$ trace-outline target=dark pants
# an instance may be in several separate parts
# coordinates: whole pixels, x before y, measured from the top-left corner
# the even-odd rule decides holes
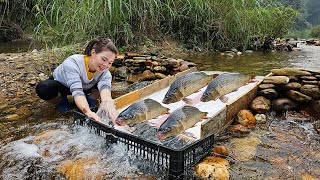
[[[50,100],[58,96],[59,92],[61,95],[61,97],[69,95],[71,95],[70,89],[62,84],[58,81],[52,79],[54,78],[50,77],[49,79],[39,82],[36,86],[36,92],[39,97],[44,100]],[[97,84],[88,90],[84,90],[84,92],[87,96],[90,93],[93,88],[97,89]]]

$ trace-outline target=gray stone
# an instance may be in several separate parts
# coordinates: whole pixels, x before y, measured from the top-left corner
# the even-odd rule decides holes
[[[285,84],[289,83],[289,78],[286,76],[268,76],[270,77],[265,77],[263,81],[263,83],[268,84]]]
[[[273,89],[264,89],[258,92],[258,96],[262,96],[266,97],[266,98],[271,100],[277,98],[279,96],[277,92]]]
[[[259,87],[259,89],[268,89],[275,88],[275,85],[273,84],[260,84]]]
[[[277,111],[283,111],[296,109],[298,107],[298,103],[295,102],[287,98],[279,98],[272,101],[272,110]]]
[[[290,90],[286,93],[289,98],[295,101],[304,103],[305,102],[309,102],[313,100],[311,97],[304,94],[300,92],[294,90]]]
[[[306,84],[302,86],[300,90],[301,92],[302,93],[311,97],[314,99],[318,100],[319,98],[320,100],[320,90],[318,86],[316,85],[312,85]]]

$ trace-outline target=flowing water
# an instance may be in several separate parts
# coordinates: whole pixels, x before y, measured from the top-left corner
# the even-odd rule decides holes
[[[46,104],[38,104],[37,96],[27,99],[32,105],[33,115],[19,122],[4,120],[5,112],[1,112],[0,125],[0,179],[127,179],[165,179],[165,172],[153,173],[158,170],[153,164],[136,156],[121,145],[110,144],[86,127],[81,127],[73,124],[72,114],[63,115],[57,112]],[[227,141],[216,142],[231,148],[231,153],[228,159],[231,164],[229,171],[232,179],[320,179],[320,140],[319,135],[313,128],[312,123],[316,120],[297,112],[288,112],[281,114],[269,113],[267,124],[258,126],[246,138],[232,138]],[[199,70],[216,71],[229,71],[260,75],[267,75],[272,68],[293,67],[301,67],[320,71],[320,47],[310,46],[299,44],[303,51],[285,52],[272,52],[264,53],[260,52],[248,53],[230,58],[216,53],[179,54],[174,56],[196,63]],[[4,97],[0,98],[4,101],[10,101]],[[22,101],[20,98],[11,101]],[[14,102],[18,104],[22,102]]]

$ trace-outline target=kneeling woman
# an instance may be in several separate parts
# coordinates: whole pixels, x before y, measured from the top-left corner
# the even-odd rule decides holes
[[[84,54],[76,54],[69,57],[53,71],[53,76],[46,80],[38,83],[36,87],[36,91],[39,97],[42,99],[55,104],[60,111],[65,112],[69,109],[69,105],[67,95],[72,95],[77,106],[85,115],[98,121],[101,121],[100,117],[89,108],[94,106],[94,101],[100,97],[101,98],[100,109],[105,108],[102,110],[106,111],[110,119],[114,122],[118,115],[114,104],[114,101],[111,96],[111,85],[112,77],[109,70],[118,52],[117,48],[110,39],[102,38],[96,39],[89,42],[85,49]]]

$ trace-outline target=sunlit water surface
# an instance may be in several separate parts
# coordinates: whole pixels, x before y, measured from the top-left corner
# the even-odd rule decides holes
[[[89,179],[120,179],[127,178],[136,179],[140,177],[147,179],[166,179],[166,172],[154,173],[158,170],[154,165],[136,156],[121,145],[109,144],[102,138],[96,135],[87,128],[73,125],[72,114],[62,115],[43,106],[36,105],[34,111],[34,116],[21,122],[4,122],[1,134],[0,149],[0,179],[60,179],[73,178],[77,179],[81,177],[72,177],[72,172],[82,169],[84,174],[79,176]],[[295,112],[278,116],[270,114],[266,126],[256,127],[249,137],[258,138],[260,143],[256,146],[255,155],[250,159],[245,161],[237,159],[237,152],[232,152],[228,159],[231,163],[230,174],[233,179],[289,179],[320,178],[320,151],[319,136],[312,127],[310,118],[296,116]],[[216,71],[225,71],[242,72],[247,74],[266,75],[274,68],[291,67],[300,67],[319,71],[320,64],[320,47],[308,46],[299,44],[303,51],[287,52],[270,52],[266,53],[256,52],[230,58],[214,53],[181,54],[176,56],[196,63],[199,70]],[[237,145],[233,139],[229,141],[219,143],[232,148]]]

